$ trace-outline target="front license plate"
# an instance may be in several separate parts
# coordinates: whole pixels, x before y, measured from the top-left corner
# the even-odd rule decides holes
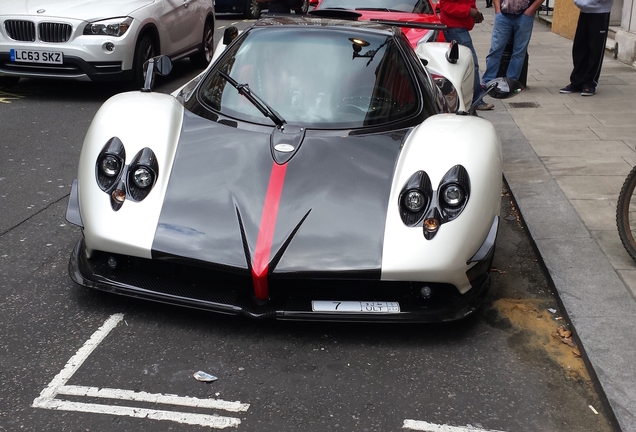
[[[63,64],[63,53],[58,52],[27,50],[11,49],[10,52],[10,58],[12,62],[42,63],[49,64]]]
[[[400,307],[398,302],[377,302],[349,301],[312,301],[312,310],[315,312],[348,313],[362,313],[381,314],[400,313]]]

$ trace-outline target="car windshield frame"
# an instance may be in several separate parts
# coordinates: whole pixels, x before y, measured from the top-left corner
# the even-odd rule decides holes
[[[435,15],[435,12],[429,0],[322,0],[319,7],[321,9],[337,9],[378,11],[395,12]]]
[[[364,28],[285,25],[254,27],[245,32],[227,48],[197,88],[196,102],[205,109],[223,117],[266,126],[275,126],[275,122],[254,105],[223,77],[219,70],[230,76],[240,85],[249,86],[250,91],[282,115],[287,123],[299,125],[308,129],[352,129],[382,126],[409,121],[419,116],[423,109],[423,92],[409,60],[391,31],[374,32]]]

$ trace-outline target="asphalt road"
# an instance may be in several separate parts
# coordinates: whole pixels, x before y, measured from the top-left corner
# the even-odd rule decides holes
[[[138,301],[87,290],[74,285],[66,272],[70,251],[82,234],[64,219],[70,186],[76,174],[83,137],[96,111],[107,98],[124,89],[120,86],[23,79],[14,89],[0,88],[0,339],[0,430],[57,431],[200,431],[222,426],[241,431],[385,431],[414,430],[427,424],[504,431],[613,431],[584,364],[573,348],[558,337],[558,328],[567,325],[505,186],[502,195],[502,218],[488,301],[480,311],[464,321],[441,325],[372,325],[260,322]],[[176,63],[173,75],[158,82],[157,91],[170,92],[199,72],[186,61]],[[248,25],[235,16],[219,16],[218,27],[236,22],[241,27]],[[219,378],[206,384],[192,377],[199,370]],[[37,399],[48,394],[46,389],[58,391],[55,399]]]

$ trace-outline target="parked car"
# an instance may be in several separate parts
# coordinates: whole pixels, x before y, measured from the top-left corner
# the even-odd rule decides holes
[[[501,145],[493,125],[464,108],[462,84],[474,82],[471,51],[454,43],[427,43],[414,51],[397,27],[367,22],[314,17],[266,17],[241,33],[230,27],[209,69],[171,95],[152,93],[149,86],[154,72],[169,73],[169,58],[161,57],[149,60],[147,85],[142,91],[122,93],[107,100],[96,115],[86,135],[68,205],[66,219],[82,228],[82,236],[72,253],[69,267],[72,279],[82,286],[124,295],[229,314],[297,320],[436,321],[464,318],[482,303],[488,287],[499,219],[502,173]],[[520,91],[518,84],[501,77],[487,86],[486,92],[502,98]],[[447,81],[433,80],[424,64],[434,65]]]
[[[98,81],[126,80],[132,81],[140,87],[143,82],[142,65],[149,59],[162,53],[169,56],[174,60],[188,56],[198,67],[206,67],[213,55],[214,43],[213,38],[215,18],[213,0],[191,0],[183,1],[161,0],[133,0],[125,2],[118,0],[92,0],[80,2],[73,1],[13,0],[2,4],[0,8],[0,85],[14,84],[22,77],[38,77]]]
[[[442,24],[434,4],[431,0],[319,0],[314,10],[332,9],[356,11],[361,14],[360,20],[372,20],[395,21],[397,26],[399,22],[439,24],[441,29],[427,29],[412,27],[401,27],[404,33],[414,48],[419,44],[431,41],[436,41],[440,42],[445,40],[441,30]]]
[[[267,3],[260,2],[256,0],[215,0],[215,6],[217,13],[234,13],[243,14],[246,18],[253,19],[258,18],[263,10],[267,8]],[[297,6],[292,10],[297,14],[307,14],[310,2],[310,0],[296,0]]]

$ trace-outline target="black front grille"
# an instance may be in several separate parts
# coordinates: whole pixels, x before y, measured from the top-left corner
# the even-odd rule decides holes
[[[36,38],[35,26],[33,22],[29,21],[17,20],[6,20],[5,23],[5,30],[8,36],[12,39],[17,41],[34,42]]]
[[[48,23],[40,23],[38,27],[39,35],[39,39],[44,42],[61,43],[67,42],[70,39],[72,31],[72,26],[68,24],[58,23]]]

